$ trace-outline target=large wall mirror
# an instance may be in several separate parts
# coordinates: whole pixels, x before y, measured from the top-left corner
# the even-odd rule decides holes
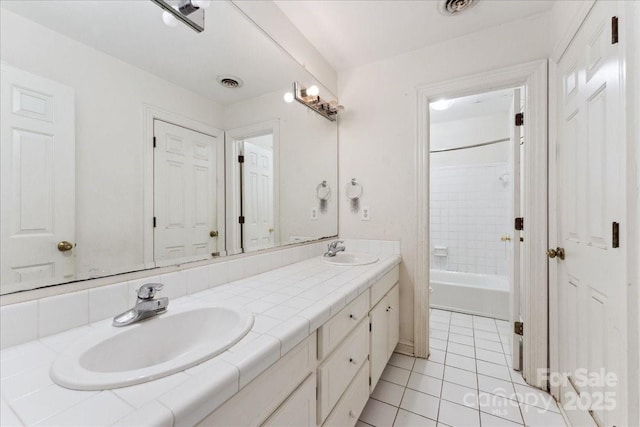
[[[335,97],[229,2],[212,2],[205,12],[205,31],[198,33],[180,22],[163,19],[163,10],[151,1],[4,1],[0,2],[1,118],[1,294],[51,285],[265,249],[337,235],[337,199],[330,191],[337,188],[337,124],[295,102],[289,104],[282,99],[296,81],[306,86],[317,85],[323,98]]]

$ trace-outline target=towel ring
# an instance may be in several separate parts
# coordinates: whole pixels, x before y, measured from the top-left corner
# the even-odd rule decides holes
[[[331,189],[329,185],[327,184],[326,180],[324,180],[319,184],[317,185],[316,190],[316,194],[318,199],[322,201],[328,201],[331,197]]]
[[[348,199],[352,200],[356,200],[361,197],[363,192],[363,188],[361,184],[354,178],[352,178],[351,181],[346,184],[345,189],[345,194]]]

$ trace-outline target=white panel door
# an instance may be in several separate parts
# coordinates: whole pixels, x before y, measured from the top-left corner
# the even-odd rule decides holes
[[[560,401],[574,425],[593,425],[596,419],[600,425],[625,425],[626,373],[626,292],[625,277],[626,263],[624,241],[616,249],[612,236],[612,222],[620,222],[620,229],[624,231],[625,199],[626,195],[623,124],[620,103],[621,44],[611,44],[611,18],[616,15],[617,2],[599,1],[595,5],[558,65],[557,97],[558,101],[557,173],[558,245],[564,249],[566,258],[562,260],[558,256],[550,262],[557,262],[559,310],[558,324],[550,326],[558,330],[559,370],[569,380],[561,387]],[[581,382],[581,369],[601,375],[602,371],[617,375],[617,383],[603,386]]]
[[[245,252],[274,247],[274,226],[273,173],[273,152],[244,140],[243,147],[244,158],[243,171],[243,214],[245,221],[243,228],[243,247]]]
[[[30,288],[38,285],[53,284],[73,280],[75,274],[74,247],[58,249],[59,242],[75,243],[75,112],[74,89],[55,82],[3,64],[1,68],[1,217],[2,230],[1,245],[1,276],[3,293]]]
[[[155,218],[154,239],[154,259],[157,265],[173,264],[177,261],[186,261],[210,258],[218,249],[218,238],[209,234],[218,230],[217,203],[216,138],[199,132],[158,120],[154,120],[155,147],[154,152],[154,214]]]

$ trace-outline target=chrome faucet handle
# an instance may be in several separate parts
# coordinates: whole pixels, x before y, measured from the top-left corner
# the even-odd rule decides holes
[[[344,243],[344,242],[340,240],[336,240],[336,241],[331,242],[328,247],[331,250],[336,249],[338,245]]]
[[[137,295],[139,300],[151,300],[155,298],[156,292],[163,289],[164,285],[159,283],[148,283],[142,285],[137,291]]]

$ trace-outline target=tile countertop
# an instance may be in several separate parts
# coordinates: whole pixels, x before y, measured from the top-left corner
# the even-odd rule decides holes
[[[117,425],[122,426],[149,425],[166,426],[195,424],[217,408],[307,337],[401,261],[399,255],[381,255],[378,263],[362,266],[335,266],[324,263],[317,257],[170,301],[169,310],[175,305],[212,306],[229,306],[247,309],[255,314],[255,325],[242,340],[225,352],[194,367],[160,379],[128,387],[101,391],[79,391],[67,389],[54,384],[49,376],[49,370],[58,353],[72,342],[93,331],[95,327],[110,323],[109,319],[5,349],[0,352],[1,401],[0,422],[1,426],[24,425]]]

